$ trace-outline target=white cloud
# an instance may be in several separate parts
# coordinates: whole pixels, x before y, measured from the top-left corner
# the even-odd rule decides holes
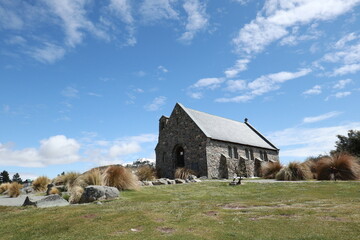
[[[80,160],[80,157],[78,153],[80,148],[80,144],[74,139],[68,138],[62,135],[57,135],[40,141],[40,149],[32,148],[27,148],[20,150],[13,150],[10,145],[5,145],[0,143],[0,165],[10,166],[33,167],[42,167],[50,165],[59,164],[66,164],[75,162]]]
[[[334,149],[335,142],[337,139],[336,135],[346,135],[349,129],[356,129],[360,130],[360,122],[353,122],[347,124],[329,127],[315,128],[304,128],[294,127],[271,133],[268,136],[275,145],[281,149],[280,154],[281,157],[290,157],[305,158],[311,156],[316,156],[320,154],[325,154]]]
[[[153,102],[144,106],[145,110],[150,111],[156,111],[162,109],[160,108],[166,104],[166,102],[167,98],[163,96],[158,96],[160,97],[157,97],[152,101]]]
[[[51,43],[44,43],[44,46],[42,47],[35,48],[27,53],[35,59],[43,63],[53,63],[63,58],[66,52],[65,49],[59,46],[55,45]]]
[[[247,102],[252,99],[256,97],[253,95],[241,95],[239,96],[238,96],[230,98],[219,98],[215,99],[215,102],[225,103],[232,102],[239,103],[243,102]]]
[[[121,19],[124,22],[129,24],[133,24],[134,20],[134,19],[131,12],[131,8],[130,1],[128,0],[110,0],[109,8],[110,10],[115,12]]]
[[[177,0],[144,0],[139,10],[143,17],[146,22],[152,22],[157,21],[163,19],[178,19],[178,13],[174,10],[173,5],[176,1]]]
[[[237,76],[240,72],[247,70],[247,66],[250,61],[249,59],[241,59],[237,60],[234,66],[230,68],[225,71],[225,74],[227,78],[233,78]]]
[[[335,117],[341,114],[341,112],[334,111],[332,112],[326,113],[318,116],[310,117],[306,117],[303,119],[303,123],[312,123],[321,121],[331,118]]]
[[[255,95],[261,95],[270,91],[276,90],[280,88],[280,84],[285,82],[289,80],[295,79],[306,75],[310,73],[312,69],[302,69],[297,72],[281,72],[272,74],[264,75],[249,83],[248,86],[252,91],[251,93]]]
[[[134,153],[141,151],[141,148],[139,144],[135,142],[131,142],[129,143],[118,143],[113,145],[109,150],[109,156],[113,158],[124,155],[126,155]]]
[[[76,89],[72,87],[66,87],[65,89],[61,91],[61,94],[66,97],[69,98],[77,98],[78,96],[79,91]]]
[[[15,30],[19,30],[23,28],[25,24],[24,23],[22,19],[12,10],[10,10],[8,6],[5,5],[11,5],[11,3],[9,2],[4,1],[0,3],[0,28],[7,29]],[[1,5],[4,4],[3,6]]]
[[[353,32],[351,33],[350,33],[346,35],[337,41],[334,46],[336,47],[334,48],[340,49],[344,48],[348,42],[352,42],[351,41],[356,39],[359,37]]]
[[[350,79],[342,79],[344,80],[340,80],[332,87],[335,89],[341,89],[346,88],[344,87],[353,81]]]
[[[226,80],[223,78],[205,78],[198,80],[198,81],[190,87],[195,88],[203,88],[214,89],[220,87],[221,83],[222,83]]]
[[[245,80],[229,80],[226,82],[227,86],[225,89],[226,91],[233,92],[241,91],[242,90],[247,89],[247,84]]]
[[[159,64],[158,69],[164,73],[167,73],[168,71],[169,70],[164,67],[165,66],[160,65]]]
[[[180,40],[186,43],[190,43],[194,37],[197,32],[206,28],[208,24],[208,18],[205,12],[206,8],[205,4],[201,4],[198,0],[185,0],[185,2],[183,6],[188,16],[186,27],[186,32],[181,35]]]
[[[102,95],[97,93],[91,92],[86,93],[90,96],[98,97],[102,97]]]
[[[332,76],[340,76],[348,74],[352,74],[357,72],[360,71],[360,63],[356,64],[353,64],[345,65],[341,67],[334,69]]]
[[[348,92],[339,92],[334,95],[336,98],[343,98],[347,96],[351,95],[351,92],[347,91]]]
[[[196,99],[201,99],[203,97],[203,93],[201,92],[189,92],[188,94],[191,98]]]
[[[349,11],[360,2],[359,0],[349,0],[345,1],[341,0],[319,0],[315,1],[311,0],[267,0],[261,12],[258,13],[256,18],[242,28],[239,32],[236,38],[232,39],[238,52],[248,54],[257,53],[263,51],[267,45],[275,41],[284,37],[289,34],[287,28],[294,26],[299,26],[314,21],[326,20],[333,19]]]
[[[317,95],[322,93],[322,89],[320,85],[316,85],[310,89],[307,90],[302,93],[305,95]]]

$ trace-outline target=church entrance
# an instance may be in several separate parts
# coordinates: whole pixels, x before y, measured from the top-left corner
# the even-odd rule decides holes
[[[177,168],[181,168],[185,167],[184,152],[184,151],[183,147],[179,146],[178,145],[175,149],[174,153],[175,157],[175,167]]]

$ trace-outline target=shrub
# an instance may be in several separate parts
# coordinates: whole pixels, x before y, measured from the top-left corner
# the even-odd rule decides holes
[[[82,195],[84,191],[84,189],[80,186],[73,186],[70,191],[69,203],[74,204],[79,203]]]
[[[156,177],[156,172],[155,168],[148,165],[143,165],[145,166],[141,166],[136,170],[136,174],[140,181],[150,181],[155,179]]]
[[[331,156],[324,157],[317,162],[317,180],[329,180],[333,178],[341,180],[355,180],[360,178],[360,167],[355,157],[344,153],[336,153]]]
[[[289,166],[284,167],[277,173],[275,178],[278,180],[294,181],[301,180],[311,179],[311,174],[310,169],[309,169],[306,167],[297,162],[291,162],[287,165]]]
[[[60,196],[60,190],[59,192],[58,188],[54,187],[52,187],[49,192],[49,194],[59,194]]]
[[[184,179],[184,180],[189,178],[190,175],[195,175],[195,172],[189,169],[185,168],[177,168],[175,172],[175,178],[177,178]]]
[[[316,179],[317,177],[317,162],[320,160],[317,158],[313,158],[311,157],[306,160],[306,161],[301,164],[305,169],[306,167],[311,174],[311,178],[313,179]]]
[[[57,176],[53,181],[54,184],[57,185],[63,185],[67,188],[65,189],[70,189],[73,185],[76,180],[80,175],[80,173],[74,172],[69,172],[65,174]]]
[[[11,184],[9,183],[2,183],[0,186],[0,194],[6,192]]]
[[[277,162],[268,162],[264,164],[261,166],[261,170],[263,178],[268,179],[275,179],[276,174],[281,170],[282,166],[280,163],[281,162],[275,161]]]
[[[92,185],[102,185],[103,179],[102,175],[99,169],[97,168],[95,168],[81,175],[76,179],[72,185],[74,186],[75,185],[80,186],[84,188],[87,186]]]
[[[35,191],[42,192],[47,190],[47,186],[51,181],[48,177],[44,176],[41,176],[39,177],[33,181],[32,186]]]
[[[22,185],[17,182],[14,182],[10,184],[8,188],[8,193],[7,193],[9,197],[13,198],[14,197],[18,197],[20,194],[20,190],[22,187]]]
[[[136,175],[135,175],[128,169],[124,167],[120,166],[109,166],[105,171],[103,175],[103,185],[108,186],[116,187],[120,190],[137,190],[139,187],[138,179]]]

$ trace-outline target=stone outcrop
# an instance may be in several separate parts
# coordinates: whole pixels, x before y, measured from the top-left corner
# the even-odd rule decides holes
[[[80,203],[88,203],[100,200],[114,199],[119,197],[120,193],[118,189],[114,187],[102,186],[91,185],[86,187],[85,188],[80,200]]]

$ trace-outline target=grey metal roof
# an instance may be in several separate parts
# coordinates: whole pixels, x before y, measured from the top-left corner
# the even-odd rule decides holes
[[[244,123],[209,114],[195,110],[184,107],[182,104],[179,104],[198,126],[202,130],[206,136],[212,139],[241,144],[246,145],[254,146],[267,149],[278,150],[275,146],[271,143],[255,129]]]

